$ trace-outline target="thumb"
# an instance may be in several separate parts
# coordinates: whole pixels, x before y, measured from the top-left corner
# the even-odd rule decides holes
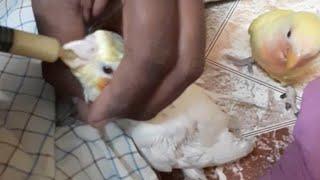
[[[86,102],[81,99],[77,97],[73,97],[75,98],[72,98],[72,100],[75,106],[76,106],[77,112],[77,117],[78,119],[87,123],[88,123],[88,117],[89,107],[90,105],[86,103]]]
[[[82,99],[75,97],[72,100],[76,107],[78,112],[77,114],[77,118],[82,121],[89,124],[93,127],[98,128],[102,127],[107,124],[107,120],[95,121],[89,120],[92,118],[89,118],[90,110],[91,108],[92,110],[92,105],[90,102],[89,104],[82,100]]]

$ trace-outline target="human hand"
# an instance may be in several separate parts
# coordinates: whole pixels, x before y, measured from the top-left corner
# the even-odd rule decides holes
[[[53,0],[55,1],[47,0],[32,0],[32,5],[39,33],[45,35],[57,38],[62,44],[64,44],[70,41],[81,39],[86,35],[86,29],[94,20],[99,18],[100,15],[106,7],[109,0]],[[80,84],[72,74],[67,66],[60,61],[53,63],[42,63],[43,78],[52,85],[53,85],[56,91],[56,96],[57,100],[70,96],[83,98],[83,92]]]
[[[125,56],[118,68],[113,75],[113,79],[87,111],[83,103],[79,105],[83,109],[82,112],[89,112],[84,114],[84,119],[94,126],[102,126],[111,119],[124,118],[129,118],[139,120],[145,120],[151,118],[177,98],[184,90],[200,76],[203,70],[204,63],[205,31],[202,1],[186,0],[165,0],[161,1],[151,0],[142,0],[138,1],[124,0],[123,11],[123,32],[125,47]]]

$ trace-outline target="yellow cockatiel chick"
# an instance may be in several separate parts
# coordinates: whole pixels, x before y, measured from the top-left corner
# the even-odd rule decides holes
[[[298,12],[290,10],[275,9],[261,15],[254,19],[249,28],[250,43],[252,54],[252,60],[266,72],[271,77],[287,87],[287,96],[281,96],[286,98],[286,110],[293,109],[293,112],[297,115],[298,111],[296,105],[296,92],[294,88],[299,85],[303,85],[307,83],[320,75],[320,17],[314,13],[306,12]]]
[[[64,49],[71,50],[78,56],[77,59],[71,60],[67,59],[63,62],[69,66],[72,72],[77,78],[80,82],[83,88],[84,92],[85,101],[89,102],[94,100],[108,83],[112,79],[112,75],[120,63],[123,57],[123,52],[124,50],[122,37],[115,33],[108,31],[99,30],[89,35],[83,39],[70,42],[64,45]]]
[[[320,73],[320,17],[315,14],[307,12],[297,12],[290,10],[286,10],[276,9],[263,14],[257,17],[252,23],[249,28],[250,39],[250,43],[252,51],[252,59],[273,78],[285,85],[294,86],[312,79]]]

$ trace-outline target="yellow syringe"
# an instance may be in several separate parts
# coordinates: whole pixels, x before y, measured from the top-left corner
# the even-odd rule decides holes
[[[76,54],[73,53],[73,51],[63,49],[61,45],[57,39],[51,37],[40,35],[30,33],[13,29],[11,28],[0,26],[0,51],[10,53],[16,55],[24,56],[33,58],[38,59],[42,61],[49,62],[54,62],[60,59],[72,59],[76,58]]]

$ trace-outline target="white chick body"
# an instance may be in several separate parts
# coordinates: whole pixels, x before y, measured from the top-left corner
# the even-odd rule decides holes
[[[132,137],[139,150],[154,168],[160,171],[169,172],[176,168],[183,170],[185,177],[192,179],[206,179],[206,178],[201,168],[220,165],[237,160],[249,154],[254,148],[254,139],[243,139],[235,136],[233,133],[229,132],[230,122],[229,116],[220,110],[208,93],[200,87],[196,85],[191,85],[180,97],[151,120],[144,122],[125,119],[118,120],[117,123],[128,135]]]

